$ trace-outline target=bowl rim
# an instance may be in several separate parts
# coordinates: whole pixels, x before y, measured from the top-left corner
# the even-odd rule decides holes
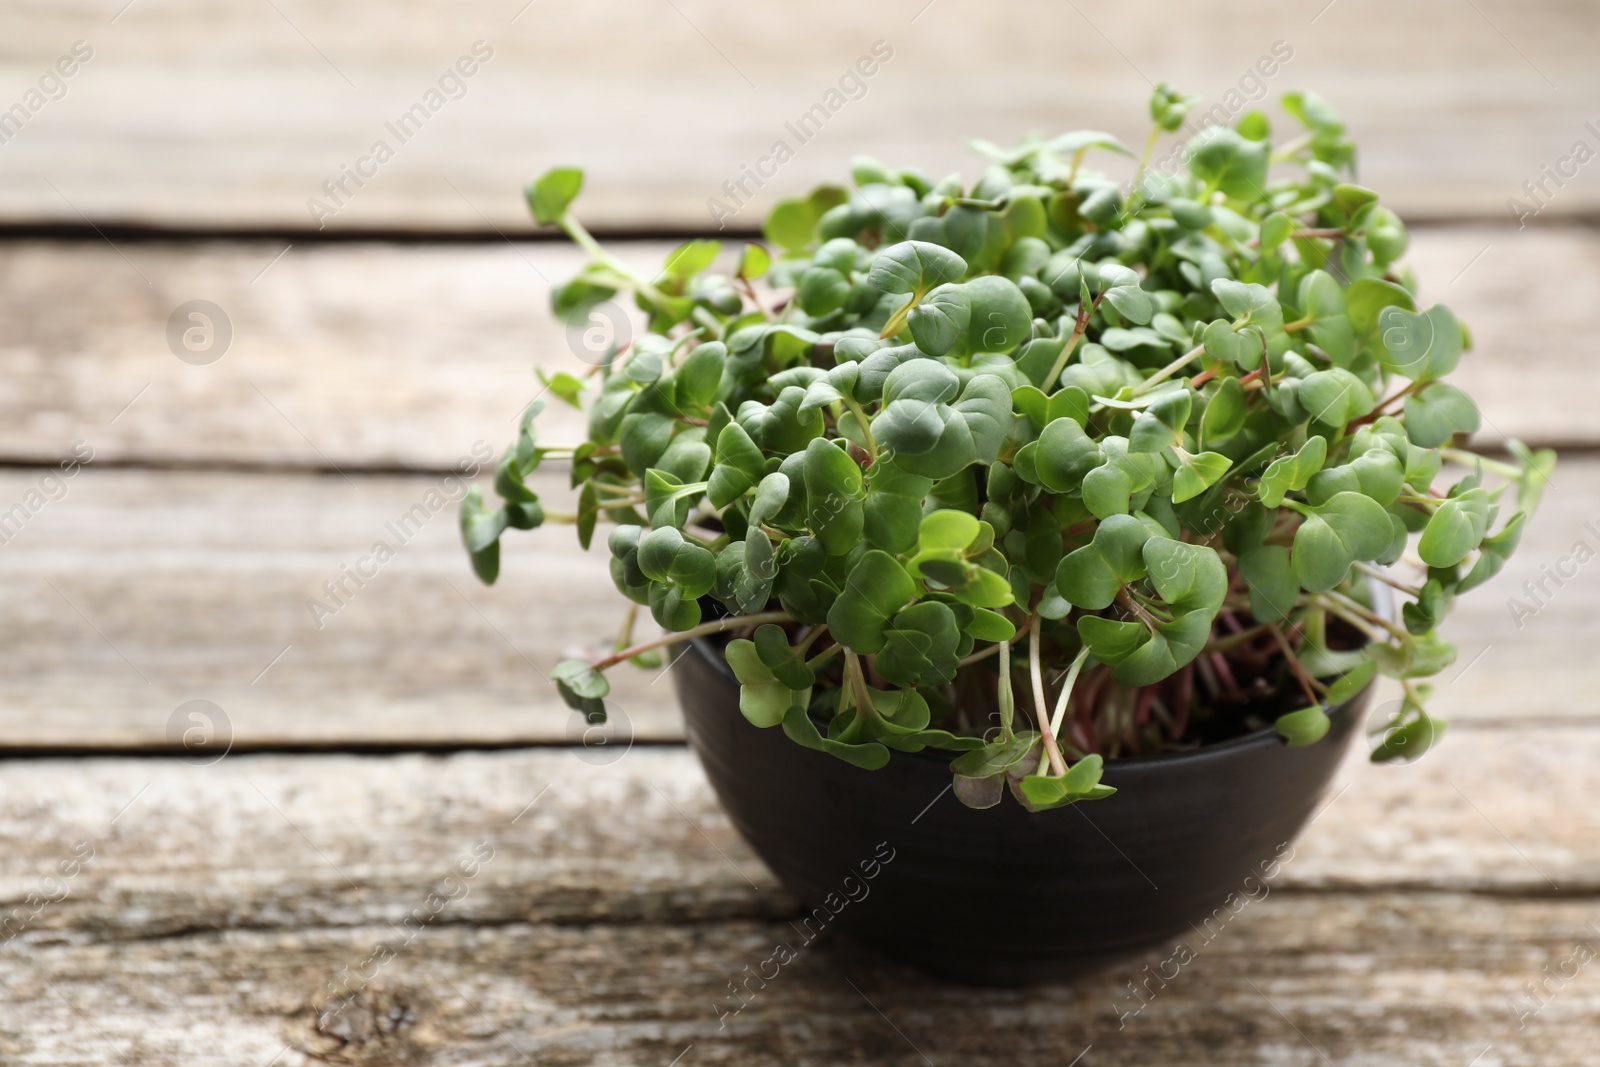
[[[1144,770],[1158,765],[1167,766],[1175,764],[1225,758],[1240,750],[1271,744],[1287,748],[1287,741],[1270,725],[1227,740],[1185,751],[1146,756],[1122,757],[1105,760],[1106,773],[1115,770]],[[695,653],[701,656],[715,672],[736,685],[738,681],[718,648],[704,636],[691,639],[688,643]],[[940,749],[925,748],[917,753],[891,749],[891,757],[902,756],[945,765],[956,755]],[[1329,719],[1350,713],[1351,709],[1363,703],[1377,682],[1375,677],[1348,700],[1328,710]]]

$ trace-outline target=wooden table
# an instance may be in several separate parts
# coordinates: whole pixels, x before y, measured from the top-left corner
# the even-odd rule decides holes
[[[691,3],[409,5],[395,13],[277,0],[258,5],[83,0],[8,13],[0,109],[82,39],[95,53],[0,151],[0,513],[21,502],[26,520],[0,530],[0,1064],[1084,1064],[1574,1065],[1599,1063],[1600,893],[1599,565],[1584,565],[1520,622],[1510,602],[1582,545],[1600,550],[1600,434],[1591,375],[1600,355],[1600,255],[1591,230],[1600,180],[1584,169],[1520,231],[1505,205],[1596,120],[1595,5],[1222,3],[1179,16],[1151,0],[1097,7],[915,0],[891,10],[827,0],[805,13]],[[895,53],[727,231],[746,236],[775,197],[836,173],[853,151],[974,170],[958,138],[1089,124],[1137,135],[1147,72],[1220,98],[1279,40],[1294,51],[1268,86],[1317,85],[1336,98],[1365,146],[1365,176],[1418,224],[1409,261],[1476,332],[1460,377],[1482,404],[1486,447],[1514,436],[1564,452],[1544,507],[1503,575],[1462,602],[1448,632],[1462,649],[1436,700],[1454,727],[1441,748],[1410,768],[1350,763],[1279,877],[1142,1006],[1128,990],[1169,952],[1074,985],[1002,993],[936,984],[842,939],[818,944],[738,1007],[729,989],[789,934],[796,907],[733,832],[686,747],[669,683],[652,674],[619,676],[617,729],[587,739],[542,677],[561,656],[609,641],[619,609],[601,555],[583,555],[559,527],[508,541],[502,583],[487,591],[470,577],[455,532],[456,471],[502,446],[540,368],[572,364],[546,294],[580,262],[565,245],[537,239],[520,213],[517,184],[559,158],[592,166],[584,212],[630,262],[660,260],[663,234],[711,230],[705,202],[880,39]],[[318,231],[304,203],[481,39],[494,52],[419,134]],[[201,366],[174,359],[166,334],[175,307],[199,298],[223,308],[233,336],[222,358]],[[331,614],[308,607],[381,538],[398,554]],[[579,433],[576,414],[553,410],[547,436]],[[70,480],[52,476],[75,447],[90,458]],[[565,472],[549,468],[539,490],[560,499]]]

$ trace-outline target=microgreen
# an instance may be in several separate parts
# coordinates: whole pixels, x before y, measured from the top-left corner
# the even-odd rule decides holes
[[[990,165],[973,185],[856,159],[850,182],[778,204],[766,222],[766,245],[686,241],[654,277],[639,276],[599,246],[572,214],[583,173],[560,167],[528,187],[535,220],[567,231],[591,261],[551,297],[557,315],[582,319],[596,303],[626,292],[647,320],[647,331],[596,368],[545,379],[551,392],[589,411],[588,440],[565,447],[538,442],[531,407],[495,475],[496,509],[474,488],[462,506],[462,534],[480,579],[495,581],[503,532],[571,518],[585,544],[604,523],[616,587],[670,633],[591,662],[565,660],[552,674],[565,701],[592,721],[605,715],[606,669],[678,640],[722,634],[748,721],[867,769],[884,766],[892,751],[949,750],[958,798],[977,808],[998,803],[1006,790],[1032,811],[1105,796],[1104,760],[1193,746],[1193,723],[1243,705],[1234,732],[1274,723],[1289,745],[1313,744],[1377,671],[1401,680],[1405,695],[1373,758],[1416,757],[1443,728],[1424,708],[1427,684],[1456,654],[1437,631],[1457,595],[1491,578],[1508,559],[1555,460],[1512,442],[1509,460],[1484,460],[1460,447],[1481,423],[1475,404],[1447,379],[1471,344],[1448,307],[1419,305],[1411,273],[1394,265],[1408,244],[1403,223],[1351,178],[1355,151],[1336,112],[1317,95],[1290,93],[1283,107],[1306,131],[1274,152],[1258,112],[1242,130],[1213,125],[1188,140],[1180,173],[1149,172],[1154,144],[1183,126],[1196,100],[1163,83],[1149,101],[1153,126],[1128,188],[1090,164],[1132,155],[1117,137],[1094,131],[1026,139],[1010,149],[973,141]],[[525,480],[546,456],[570,462],[578,515],[547,513]]]

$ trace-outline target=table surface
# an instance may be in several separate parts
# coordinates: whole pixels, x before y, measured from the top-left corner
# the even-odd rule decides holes
[[[0,1062],[24,1064],[1083,1064],[1575,1065],[1600,1063],[1600,731],[1594,649],[1600,644],[1600,432],[1589,375],[1600,356],[1599,180],[1571,178],[1523,230],[1505,203],[1582,138],[1595,145],[1597,4],[1220,3],[1179,19],[1151,0],[1093,7],[918,0],[888,8],[825,0],[793,15],[691,2],[407,4],[379,19],[347,5],[67,1],[11,12],[0,52],[0,109],[84,40],[94,53],[0,150],[0,513],[20,503],[27,520],[0,534],[0,980]],[[1504,573],[1460,603],[1446,630],[1462,651],[1435,698],[1452,727],[1443,745],[1413,766],[1376,767],[1353,755],[1277,879],[1143,1006],[1128,993],[1166,951],[1073,985],[977,991],[930,981],[842,938],[818,943],[730,1015],[730,988],[787,936],[798,908],[733,831],[687,747],[668,680],[638,671],[617,677],[614,726],[598,745],[554,697],[544,676],[558,659],[608,645],[621,613],[603,561],[558,527],[508,539],[501,583],[485,590],[465,567],[453,515],[463,475],[503,446],[540,369],[572,364],[547,295],[580,261],[523,220],[517,184],[561,157],[592,167],[582,208],[626,261],[659,262],[665,234],[711,230],[705,203],[881,39],[894,54],[730,224],[745,236],[779,194],[836,174],[854,151],[975,171],[959,137],[1089,125],[1138,131],[1147,71],[1221,99],[1279,41],[1290,49],[1266,87],[1318,86],[1337,100],[1364,146],[1363,176],[1417,223],[1409,263],[1475,332],[1459,377],[1481,404],[1485,448],[1515,437],[1563,452],[1544,505]],[[305,203],[478,42],[493,52],[370,183],[316,230]],[[174,359],[165,335],[174,307],[197,298],[222,307],[233,334],[223,358],[201,367]],[[396,555],[331,613],[310,610],[380,540]],[[581,433],[578,414],[554,408],[547,437]],[[539,472],[540,495],[564,497],[565,471]],[[208,724],[211,747],[186,750],[184,730]],[[68,480],[53,473],[74,450],[88,461]]]

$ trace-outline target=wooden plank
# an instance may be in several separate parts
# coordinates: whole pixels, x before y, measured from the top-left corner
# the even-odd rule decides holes
[[[18,1063],[237,1063],[624,1064],[869,1064],[873,1065],[1067,1063],[1075,1056],[1096,1067],[1184,1061],[1200,1048],[1214,1065],[1396,1063],[1457,1067],[1472,1061],[1526,1067],[1572,1067],[1592,1063],[1594,1022],[1600,1002],[1585,971],[1519,1031],[1511,999],[1594,938],[1591,902],[1505,902],[1443,895],[1327,896],[1271,901],[1208,946],[1135,1017],[1127,983],[1146,978],[1138,967],[1071,985],[1016,991],[977,990],[930,981],[842,941],[807,948],[733,1015],[719,1018],[739,1003],[729,989],[796,936],[788,923],[721,920],[698,926],[434,926],[408,939],[392,925],[340,930],[247,931],[123,945],[7,946],[0,954],[11,1009],[0,1031],[11,1058]],[[377,976],[346,1001],[338,984],[362,969]]]
[[[582,368],[548,309],[548,288],[577,272],[582,254],[563,244],[437,247],[380,245],[294,247],[284,255],[284,243],[127,245],[124,256],[104,245],[21,242],[0,246],[0,358],[4,365],[0,456],[43,461],[70,454],[75,441],[85,440],[101,460],[179,464],[212,463],[322,468],[394,467],[451,468],[481,439],[497,451],[515,432],[514,419],[539,388],[531,367]],[[219,305],[231,328],[231,341],[206,365],[189,364],[176,357],[166,334],[175,309],[195,299]],[[546,435],[581,433],[581,418],[552,410]],[[670,246],[651,244],[624,250],[639,265],[661,262]]]
[[[472,229],[527,227],[518,185],[557,160],[582,162],[594,176],[585,212],[602,226],[706,226],[709,201],[784,140],[795,152],[736,221],[749,226],[780,193],[839,178],[850,155],[866,151],[937,173],[981,164],[960,143],[967,134],[1006,141],[1032,129],[1109,128],[1135,144],[1144,136],[1149,83],[1166,78],[1238,113],[1252,96],[1312,86],[1338,103],[1362,145],[1363,177],[1410,215],[1506,217],[1506,201],[1591,134],[1596,25],[1585,3],[1518,8],[1499,0],[1465,13],[1438,5],[1346,0],[1335,8],[1235,0],[1180,18],[1156,0],[1133,0],[1084,12],[1065,4],[914,2],[888,8],[826,0],[791,20],[705,2],[528,6],[521,0],[406,8],[404,17],[377,22],[301,0],[264,5],[142,3],[126,13],[101,0],[27,6],[12,19],[0,72],[4,105],[19,101],[74,41],[86,41],[95,54],[5,145],[0,219],[82,224],[83,217],[169,226],[315,226],[306,203],[384,140],[392,150],[328,226]],[[403,140],[388,129],[479,41],[494,54]],[[1590,213],[1600,206],[1600,185],[1584,176],[1553,190],[1548,215]],[[842,77],[880,41],[893,57],[829,102]],[[804,142],[787,128],[814,106],[833,107]],[[1273,76],[1254,80],[1260,61]]]
[[[568,652],[591,657],[610,647],[625,610],[610,581],[604,550],[582,553],[569,526],[508,542],[504,576],[492,590],[480,586],[464,559],[454,513],[464,483],[448,476],[319,476],[99,470],[89,467],[67,483],[67,496],[40,509],[0,553],[7,611],[0,625],[10,653],[0,677],[6,746],[165,746],[179,705],[202,698],[221,706],[238,744],[500,744],[525,740],[578,741],[582,720],[563,706],[543,674]],[[681,727],[670,684],[631,668],[617,674],[618,737],[679,738]],[[38,470],[0,473],[8,508],[40,484]],[[566,476],[549,471],[535,484],[559,498]],[[395,555],[380,565],[380,542]]]
[[[189,699],[211,700],[225,711],[239,746],[496,744],[576,740],[580,721],[559,702],[542,675],[568,653],[595,655],[612,641],[626,605],[610,582],[603,545],[583,554],[570,527],[555,526],[507,537],[501,581],[487,590],[470,574],[458,541],[449,481],[438,475],[358,476],[96,469],[92,464],[67,483],[65,497],[45,505],[0,549],[0,590],[8,606],[0,631],[10,653],[0,673],[0,739],[10,748],[166,747],[171,717]],[[1600,636],[1600,584],[1572,553],[1578,541],[1600,549],[1592,503],[1600,493],[1600,461],[1574,458],[1561,467],[1516,556],[1493,582],[1461,599],[1446,631],[1460,647],[1460,662],[1441,677],[1435,710],[1456,721],[1594,720],[1590,651]],[[619,735],[668,740],[682,737],[676,703],[663,676],[624,668],[613,674]],[[0,514],[41,486],[40,471],[0,470]],[[397,552],[361,589],[344,577],[380,540]],[[539,492],[570,509],[563,473],[547,469],[538,475]],[[328,595],[324,582],[344,582],[345,605]],[[1524,583],[1540,581],[1549,595],[1525,593]],[[1558,588],[1546,573],[1575,574]],[[638,633],[656,632],[646,615]]]
[[[16,908],[64,858],[93,851],[61,899],[0,948],[0,969],[12,1008],[0,1020],[0,1046],[14,1062],[306,1063],[311,1053],[336,1062],[667,1064],[692,1045],[693,1063],[1066,1062],[1092,1044],[1092,1064],[1165,1062],[1204,1046],[1208,1063],[1466,1063],[1492,1045],[1496,1064],[1586,1064],[1600,998],[1585,970],[1520,1029],[1512,998],[1597,936],[1591,924],[1600,871],[1595,807],[1584,800],[1599,738],[1591,728],[1470,731],[1411,769],[1348,767],[1354,781],[1313,824],[1271,891],[1219,932],[1189,942],[1196,958],[1174,973],[1167,951],[1072,985],[989,992],[934,983],[844,941],[820,941],[738,1007],[728,987],[794,935],[791,904],[729,828],[687,751],[638,749],[611,766],[586,765],[559,751],[380,758],[233,756],[207,768],[160,760],[11,761],[0,768],[0,898]],[[457,897],[413,935],[400,924],[455,870],[473,872],[445,889]],[[1144,962],[1168,975],[1141,1009],[1125,983],[1145,980]],[[1548,892],[1532,864],[1560,883],[1564,899]]]
[[[361,927],[399,921],[413,905],[417,887],[430,885],[486,841],[492,855],[450,912],[451,920],[477,924],[680,923],[788,917],[796,907],[734,832],[691,753],[680,746],[639,746],[597,763],[582,749],[388,756],[234,754],[206,766],[168,759],[12,760],[0,765],[0,919],[83,841],[93,853],[62,898],[25,922],[29,938],[132,941],[235,928]],[[1600,892],[1600,812],[1592,802],[1591,769],[1600,753],[1600,732],[1591,727],[1538,726],[1519,729],[1462,730],[1413,767],[1376,766],[1354,755],[1273,885],[1284,892],[1457,892],[1493,896],[1585,896]]]
[[[580,258],[565,244],[460,246],[296,245],[283,256],[283,243],[141,244],[123,246],[129,261],[105,245],[18,241],[0,249],[0,461],[47,461],[67,455],[81,439],[102,462],[257,465],[326,468],[397,467],[450,468],[480,440],[498,450],[511,434],[511,420],[538,388],[529,367],[575,370],[587,368],[547,309],[548,284],[571,276]],[[1474,329],[1477,349],[1462,362],[1457,378],[1483,405],[1483,441],[1492,446],[1508,435],[1542,443],[1600,444],[1585,390],[1572,387],[1600,357],[1600,311],[1580,294],[1600,289],[1600,255],[1586,230],[1452,227],[1418,231],[1411,257],[1424,281],[1424,299],[1448,301]],[[176,307],[200,298],[222,306],[232,325],[232,344],[216,361],[199,367],[179,360],[168,347],[167,324]],[[556,403],[540,423],[551,440],[572,440],[583,431],[580,414]],[[618,254],[642,268],[659,265],[669,248],[661,243],[622,243]]]

